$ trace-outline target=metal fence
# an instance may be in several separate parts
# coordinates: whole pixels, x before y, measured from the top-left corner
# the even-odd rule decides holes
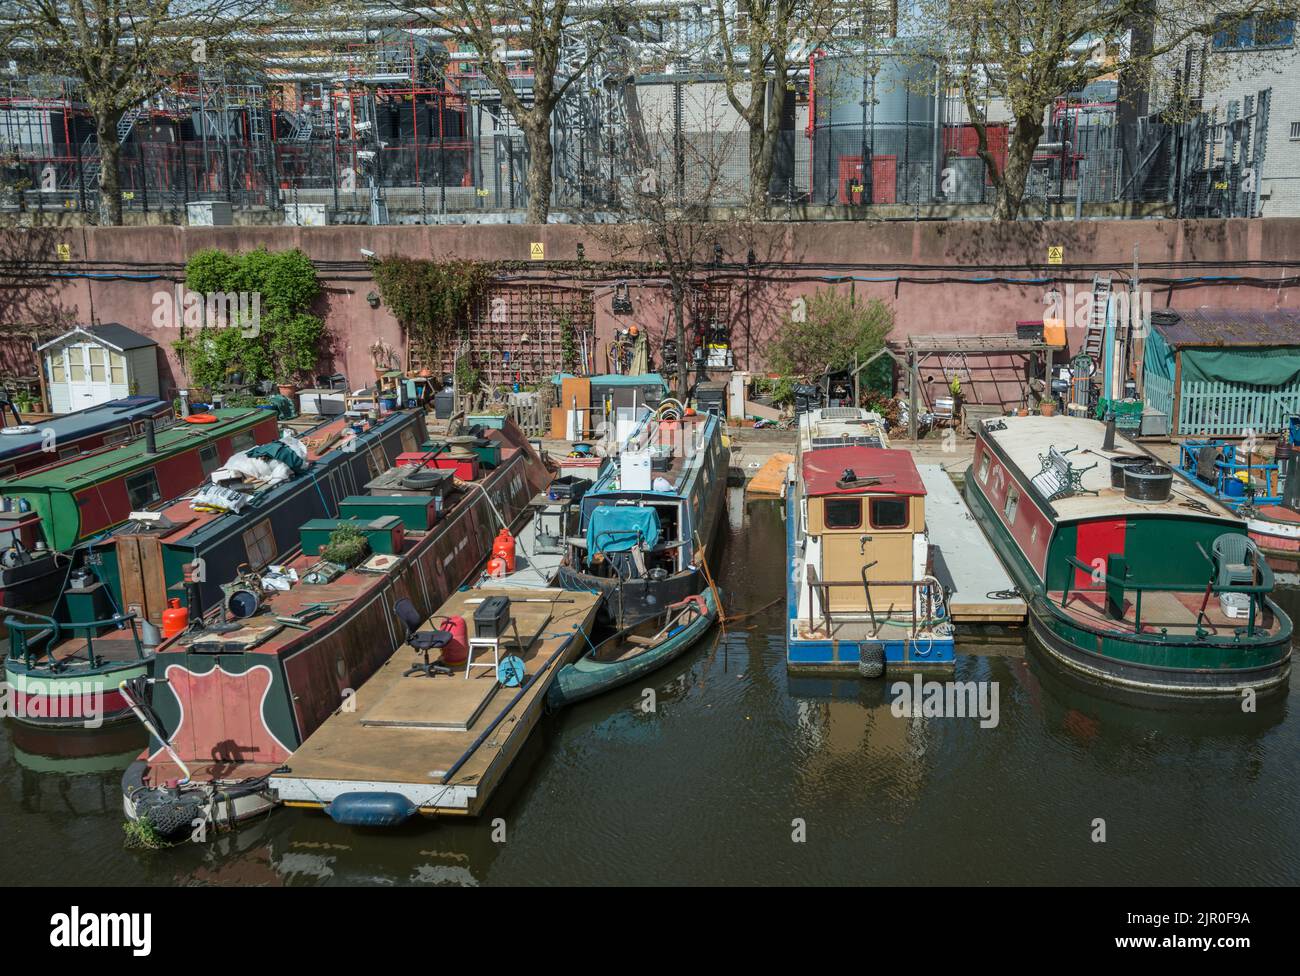
[[[334,134],[247,141],[207,139],[184,142],[150,142],[131,137],[122,148],[118,168],[128,210],[181,211],[193,200],[225,200],[236,206],[282,210],[290,204],[322,204],[340,220],[369,220],[374,197],[384,197],[386,212],[393,220],[429,220],[439,216],[515,211],[526,207],[529,158],[521,133],[508,127],[465,137],[397,139],[382,143],[341,140]],[[1163,204],[1179,216],[1252,215],[1258,212],[1258,184],[1285,173],[1255,172],[1253,205],[1239,140],[1225,142],[1214,119],[1201,118],[1177,127],[1144,120],[1134,127],[1097,123],[1047,132],[1031,167],[1025,195],[1026,216],[1117,203]],[[997,193],[969,126],[928,124],[826,125],[780,132],[767,198],[772,202],[826,207],[991,204]],[[716,132],[685,131],[651,150],[653,175],[660,189],[682,203],[730,208],[750,198],[748,135],[742,130]],[[0,209],[95,211],[102,159],[79,148],[0,147]],[[645,161],[627,145],[608,139],[556,155],[552,209],[576,211],[630,210],[628,195],[643,187]],[[1007,155],[1006,129],[990,128],[988,151],[1003,166]]]

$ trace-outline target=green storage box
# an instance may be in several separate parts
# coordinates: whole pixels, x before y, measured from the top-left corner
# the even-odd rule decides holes
[[[359,519],[313,519],[299,527],[303,553],[307,555],[319,555],[322,548],[328,544],[331,535],[340,524],[351,521],[358,525],[365,536],[373,553],[400,554],[404,543],[405,527],[400,517],[393,515],[386,515],[364,522]]]
[[[433,527],[438,517],[437,500],[431,495],[353,495],[343,499],[339,507],[341,516],[347,518],[357,518],[367,522],[389,515],[399,516],[406,530],[424,532]]]
[[[476,425],[499,430],[503,429],[505,421],[505,416],[492,414],[488,415],[471,415],[467,417],[466,422],[467,427],[472,427]]]

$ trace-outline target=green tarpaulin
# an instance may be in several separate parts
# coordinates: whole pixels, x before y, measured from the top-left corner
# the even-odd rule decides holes
[[[1181,378],[1183,382],[1219,382],[1278,387],[1290,387],[1300,381],[1300,347],[1256,347],[1251,349],[1185,348],[1181,350]]]

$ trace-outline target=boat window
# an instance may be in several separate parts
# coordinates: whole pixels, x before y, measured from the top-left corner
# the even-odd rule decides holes
[[[1004,514],[1008,523],[1013,523],[1015,519],[1018,502],[1019,494],[1017,490],[1013,489],[1009,493],[1004,508]]]
[[[377,478],[384,473],[386,463],[382,453],[372,446],[366,450],[367,465],[371,480]]]
[[[254,434],[250,431],[243,431],[232,436],[231,441],[232,452],[237,453],[248,449],[256,445],[256,440]]]
[[[247,555],[247,560],[251,568],[260,569],[268,564],[275,555],[275,546],[270,519],[264,519],[247,529],[242,535]]]
[[[861,498],[827,498],[824,502],[824,522],[827,529],[851,529],[861,527],[862,523]]]
[[[215,445],[206,445],[200,448],[199,454],[202,470],[205,475],[209,475],[220,466],[220,459]]]
[[[16,466],[12,465],[0,469],[0,479],[7,479],[13,477],[16,473]]]
[[[983,483],[987,483],[989,471],[991,463],[991,457],[988,453],[984,453],[981,458],[979,470],[979,480]]]
[[[126,484],[131,510],[142,510],[150,504],[162,500],[156,473],[153,469],[148,469],[126,478]]]
[[[870,516],[872,528],[904,528],[908,523],[908,499],[901,497],[871,498],[870,505]]]

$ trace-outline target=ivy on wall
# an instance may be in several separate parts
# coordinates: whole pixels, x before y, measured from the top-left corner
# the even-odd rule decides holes
[[[493,266],[487,263],[467,260],[437,261],[396,256],[371,261],[372,271],[382,300],[406,332],[408,340],[421,343],[431,351],[439,350],[464,326],[493,276]]]

